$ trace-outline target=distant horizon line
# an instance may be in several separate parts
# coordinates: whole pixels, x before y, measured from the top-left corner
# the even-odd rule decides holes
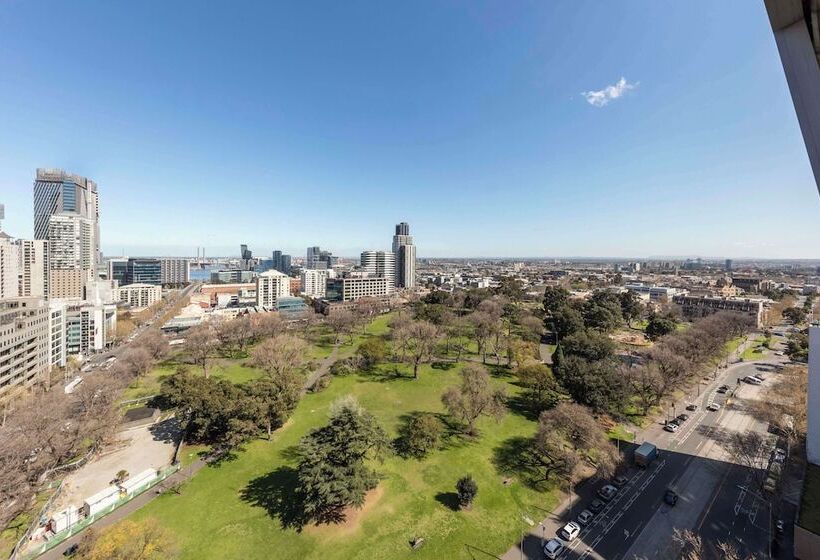
[[[693,261],[700,259],[704,262],[723,262],[730,259],[734,263],[759,261],[782,262],[811,262],[820,264],[820,257],[801,257],[797,258],[756,256],[732,257],[716,257],[676,255],[644,256],[633,257],[613,256],[586,256],[582,255],[560,256],[454,256],[418,256],[416,260],[476,260],[539,261],[560,260],[575,261],[624,262]],[[103,258],[180,258],[193,259],[202,258],[195,255],[165,254],[110,254],[103,251]],[[240,255],[205,255],[204,259],[241,259]],[[361,255],[333,255],[340,259],[347,260],[358,260]],[[253,257],[257,259],[264,260],[272,258],[266,255]],[[293,256],[293,253],[283,253]],[[297,258],[303,258],[300,254]]]

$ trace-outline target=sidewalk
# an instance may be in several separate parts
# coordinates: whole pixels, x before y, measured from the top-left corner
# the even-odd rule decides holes
[[[577,484],[573,493],[568,493],[548,516],[532,526],[519,542],[514,545],[499,558],[503,560],[520,560],[524,558],[540,558],[544,556],[539,547],[543,537],[541,526],[553,519],[559,519],[565,517],[572,506],[584,499],[588,487],[592,487],[597,480],[594,477]],[[700,393],[702,395],[709,391],[712,386],[718,384],[718,379],[722,379],[729,369],[740,362],[739,358],[751,343],[750,336],[744,343],[740,344],[733,354],[728,359],[729,365],[707,382],[705,387],[701,388]],[[666,410],[657,418],[652,418],[644,428],[635,431],[635,442],[651,441],[657,433],[661,432],[663,423],[658,422],[666,416]],[[674,403],[676,410],[683,411],[686,405],[693,400],[688,392]],[[702,375],[694,381],[698,384],[703,383],[706,375]],[[594,492],[590,489],[590,498]]]

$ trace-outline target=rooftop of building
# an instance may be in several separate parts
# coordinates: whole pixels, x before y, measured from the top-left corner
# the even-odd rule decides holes
[[[260,277],[282,277],[289,278],[289,276],[281,272],[274,269],[273,269],[266,271],[259,274]]]

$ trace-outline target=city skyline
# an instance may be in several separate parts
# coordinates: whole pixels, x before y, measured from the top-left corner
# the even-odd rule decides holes
[[[362,14],[361,5],[325,13],[307,6],[258,6],[240,14],[217,10],[206,13],[173,6],[159,23],[151,11],[135,6],[41,6],[25,3],[6,5],[0,29],[11,49],[0,53],[0,69],[11,78],[0,84],[0,103],[13,108],[0,131],[0,185],[7,211],[4,229],[31,239],[31,184],[36,167],[58,167],[96,180],[103,195],[100,216],[104,254],[184,254],[196,247],[233,248],[244,242],[261,254],[275,247],[299,256],[309,243],[331,248],[335,254],[352,257],[367,249],[384,248],[382,232],[399,218],[413,224],[421,257],[457,256],[560,257],[575,255],[633,258],[655,254],[742,258],[816,258],[820,205],[765,10],[760,2],[740,11],[723,3],[703,2],[696,6],[541,5],[509,7],[484,4],[466,10],[431,4],[432,20],[420,9]],[[30,21],[83,27],[86,39],[57,46],[26,32]],[[143,44],[131,30],[147,28],[155,25],[153,41]],[[57,83],[84,83],[83,88],[52,95]],[[613,37],[610,21],[622,21]],[[611,37],[603,53],[599,37]],[[242,42],[213,38],[243,36]],[[262,21],[269,32],[253,32]],[[114,17],[122,26],[105,25]]]

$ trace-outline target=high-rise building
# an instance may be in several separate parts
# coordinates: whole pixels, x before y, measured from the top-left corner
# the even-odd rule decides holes
[[[416,284],[415,276],[416,272],[416,252],[412,237],[409,232],[409,225],[405,222],[395,225],[395,233],[393,237],[392,249],[395,256],[396,269],[395,276],[395,286],[403,288],[413,288]]]
[[[725,270],[727,271],[731,271],[733,266],[733,263],[732,259],[726,259],[725,262]]]
[[[269,270],[259,275],[256,279],[256,302],[257,306],[272,308],[276,308],[278,299],[290,296],[290,279],[287,275],[275,270]]]
[[[30,387],[45,376],[49,370],[49,333],[49,310],[45,300],[41,298],[19,298],[15,297],[0,301],[0,381],[0,401],[13,398],[16,392]]]
[[[301,293],[312,298],[323,298],[326,294],[326,284],[328,279],[334,270],[302,269],[300,277],[300,289]]]
[[[327,251],[322,251],[319,246],[307,247],[306,259],[304,268],[311,269],[330,269],[338,262],[338,257],[333,256],[331,252]]]
[[[115,258],[109,258],[107,262],[108,266],[108,275],[107,273],[108,280],[116,280],[120,286],[127,284],[127,279],[128,257],[117,257]]]
[[[19,248],[9,236],[0,230],[0,300],[18,296],[19,288]]]
[[[161,272],[161,284],[166,286],[170,285],[177,286],[190,283],[190,261],[185,258],[160,258]]]
[[[290,275],[292,271],[292,259],[291,255],[287,254],[283,254],[281,258],[281,268],[280,272],[282,272],[287,275]]]
[[[241,270],[253,270],[253,260],[252,251],[247,248],[249,247],[245,244],[241,244],[240,248]]]
[[[97,265],[100,261],[99,202],[96,183],[86,178],[57,169],[37,169],[34,185],[34,239],[48,241],[48,288],[50,297],[71,298],[82,298],[85,284],[96,277]]]
[[[162,267],[160,259],[154,258],[129,258],[126,267],[126,272],[125,285],[138,283],[162,285]]]
[[[291,262],[291,255],[283,254],[282,251],[276,250],[272,252],[272,269],[277,270],[287,275],[290,275],[292,267]]]
[[[23,297],[48,297],[48,275],[47,242],[43,240],[27,240],[21,239],[17,241],[18,251],[18,296]]]
[[[305,264],[304,268],[309,269],[317,269],[316,264],[317,264],[320,252],[320,247],[317,246],[307,247]]]
[[[388,290],[391,291],[396,284],[396,257],[394,253],[386,251],[365,251],[361,253],[360,261],[362,269],[370,276],[386,278],[388,283]]]

